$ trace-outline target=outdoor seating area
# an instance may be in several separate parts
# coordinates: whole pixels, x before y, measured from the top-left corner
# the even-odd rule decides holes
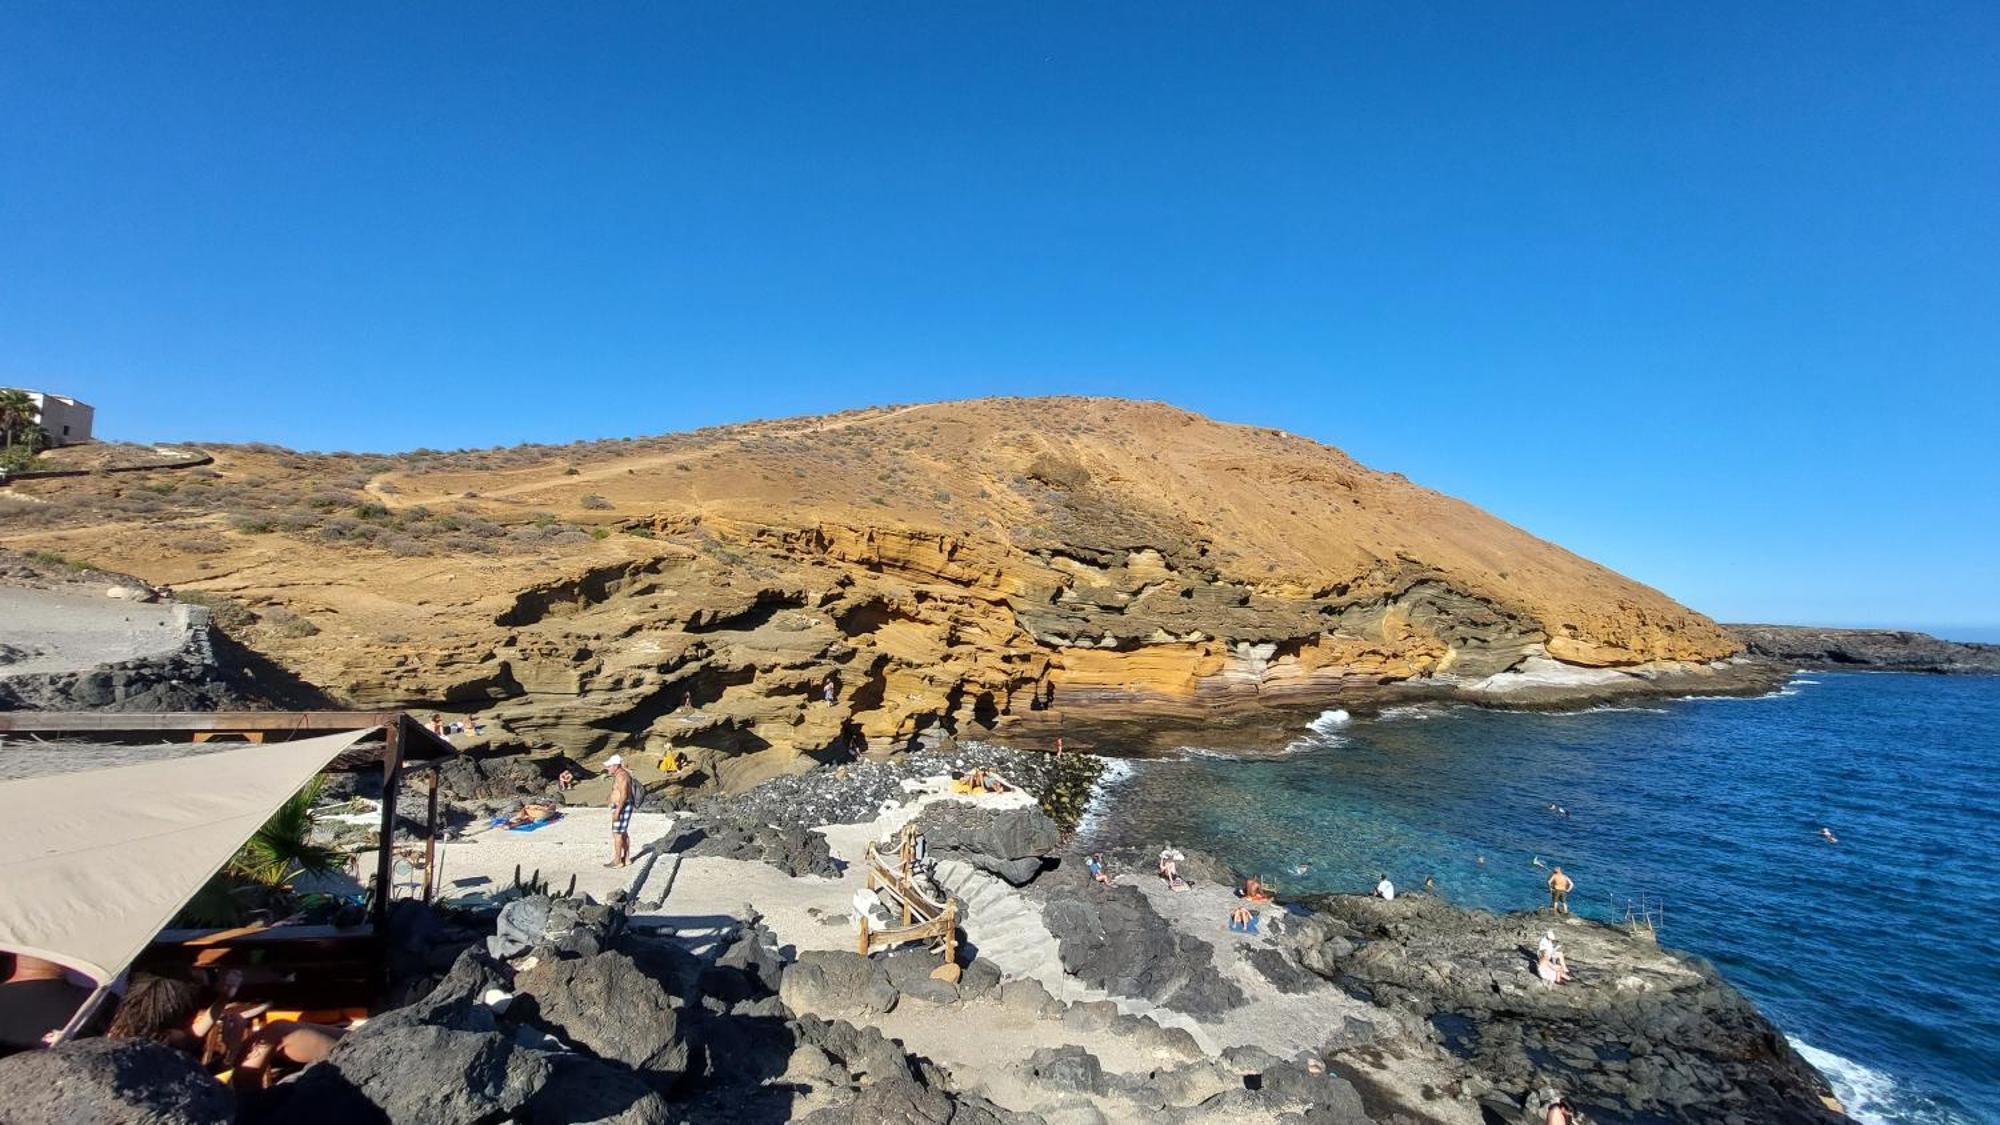
[[[377,1005],[385,983],[383,930],[394,898],[431,899],[438,818],[436,766],[456,754],[449,742],[400,712],[83,713],[0,712],[0,794],[11,814],[0,828],[0,953],[15,976],[56,971],[85,998],[50,1039],[101,1030],[133,982],[164,980],[206,990],[227,979],[232,996],[250,1011],[250,1028],[311,1015],[343,1025]],[[287,807],[302,809],[327,774],[379,775],[381,786],[372,848],[363,853],[319,847],[316,858],[325,865],[344,854],[368,864],[311,878],[275,841]],[[429,773],[422,840],[395,846],[399,791]],[[8,1017],[9,984],[0,984],[0,1024]],[[310,832],[309,811],[294,820]]]

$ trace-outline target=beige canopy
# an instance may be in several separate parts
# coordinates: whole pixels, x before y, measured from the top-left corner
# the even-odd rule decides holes
[[[58,961],[104,983],[114,980],[274,811],[344,750],[375,731],[363,730],[125,766],[0,782],[0,949]]]

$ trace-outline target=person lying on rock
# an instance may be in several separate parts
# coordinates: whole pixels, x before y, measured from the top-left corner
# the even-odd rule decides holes
[[[1257,934],[1258,914],[1245,906],[1238,906],[1230,915],[1229,929],[1233,932],[1237,932],[1253,934]]]
[[[556,819],[560,814],[559,806],[549,803],[529,801],[523,803],[521,808],[508,817],[504,826],[510,829],[528,825],[544,823]]]
[[[1010,791],[1011,787],[997,776],[991,775],[983,768],[975,768],[967,779],[973,790],[996,793]]]

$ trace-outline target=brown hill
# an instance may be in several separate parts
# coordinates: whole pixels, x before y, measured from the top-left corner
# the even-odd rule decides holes
[[[1642,586],[1456,500],[1358,464],[1337,450],[1276,430],[1221,424],[1163,404],[1059,397],[987,400],[874,409],[628,441],[396,456],[299,454],[268,447],[213,447],[210,468],[18,483],[0,495],[0,545],[78,557],[218,602],[224,627],[335,696],[362,705],[474,708],[523,740],[585,752],[677,741],[697,746],[711,774],[741,784],[860,732],[876,747],[1025,711],[1033,694],[1053,688],[1061,706],[1108,698],[1202,704],[1311,698],[1348,684],[1492,675],[1538,655],[1589,668],[1716,660],[1741,646],[1713,622]]]

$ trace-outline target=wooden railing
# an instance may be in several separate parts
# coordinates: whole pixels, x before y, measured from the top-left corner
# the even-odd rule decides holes
[[[865,851],[867,889],[884,893],[900,908],[902,925],[876,931],[867,912],[860,914],[858,952],[863,956],[911,942],[942,943],[943,964],[931,974],[935,978],[956,983],[961,970],[956,961],[957,902],[948,898],[941,902],[930,897],[915,875],[916,832],[913,825],[905,828],[898,850],[892,857],[879,852],[871,840]]]

